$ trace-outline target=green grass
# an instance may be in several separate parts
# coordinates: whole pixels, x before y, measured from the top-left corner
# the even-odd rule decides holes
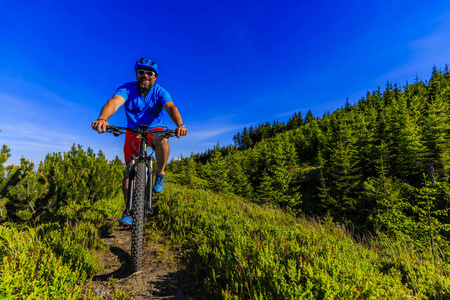
[[[237,197],[226,195],[219,195],[200,189],[190,189],[168,182],[164,192],[156,197],[155,206],[157,213],[150,227],[156,227],[155,238],[165,232],[171,242],[180,245],[194,299],[410,299],[450,299],[450,267],[438,257],[416,251],[414,247],[403,240],[393,241],[383,238],[360,243],[353,240],[346,229],[331,222],[302,218],[296,218],[274,207],[263,207],[243,201]],[[98,233],[102,218],[120,211],[117,197],[109,207],[98,207],[99,215],[95,213],[87,218],[95,223],[79,222],[75,224],[47,223],[34,228],[26,227],[21,229],[16,225],[0,225],[0,299],[92,299],[92,294],[82,288],[98,270],[97,258],[93,254],[95,249],[99,247]],[[126,299],[129,292],[121,290],[114,294],[115,299]]]
[[[0,226],[0,299],[78,299],[82,296],[86,299],[93,299],[92,295],[83,290],[83,285],[89,282],[90,278],[101,269],[94,250],[103,247],[98,237],[99,233],[108,230],[108,225],[103,225],[104,218],[118,216],[123,208],[121,207],[122,197],[115,198],[97,202],[95,207],[84,216],[85,221],[80,221],[70,224],[46,223],[33,227],[10,223]],[[115,299],[122,299],[123,291],[120,291]]]
[[[68,258],[58,254],[39,236],[38,229],[32,228],[21,231],[11,226],[0,226],[0,253],[1,261],[0,270],[1,274],[0,281],[0,299],[77,299],[82,291],[81,284],[85,282],[90,274],[83,268],[87,265],[84,261],[72,259],[70,263],[64,262]]]
[[[194,291],[204,291],[195,297],[233,299],[402,299],[412,297],[446,299],[450,298],[450,268],[437,257],[435,262],[424,254],[416,253],[413,247],[402,242],[380,240],[367,245],[355,242],[344,228],[332,223],[293,217],[275,208],[265,208],[245,202],[236,197],[216,195],[207,191],[182,188],[169,183],[164,192],[157,199],[157,225],[169,234],[174,243],[182,245],[189,275]]]

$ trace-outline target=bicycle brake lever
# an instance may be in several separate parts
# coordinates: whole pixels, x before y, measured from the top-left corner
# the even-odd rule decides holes
[[[171,131],[173,130],[170,131],[165,133],[164,136],[166,138],[168,138],[176,136],[175,131]]]
[[[120,130],[113,128],[111,128],[109,129],[110,133],[111,133],[116,137],[120,136],[122,133]]]

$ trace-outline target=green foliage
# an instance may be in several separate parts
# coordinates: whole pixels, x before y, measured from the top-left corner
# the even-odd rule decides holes
[[[4,166],[11,150],[4,145],[1,151],[0,168],[0,219],[9,218],[20,221],[56,220],[61,221],[89,220],[93,222],[98,222],[117,213],[121,209],[116,206],[117,201],[112,201],[120,191],[123,176],[124,164],[117,158],[109,163],[101,152],[96,156],[89,148],[86,152],[80,147],[73,146],[69,152],[62,155],[58,153],[48,154],[44,162],[41,162],[37,173],[33,170],[34,164],[23,158],[18,166],[14,165]],[[109,206],[104,204],[109,200],[114,204]]]
[[[450,237],[448,209],[449,205],[450,162],[450,72],[447,66],[444,71],[433,68],[430,82],[424,82],[417,78],[413,84],[399,85],[388,82],[383,92],[380,88],[368,93],[353,106],[347,98],[344,106],[331,113],[325,113],[322,118],[316,117],[309,110],[303,121],[301,114],[294,114],[286,125],[276,121],[272,125],[268,122],[255,127],[246,128],[234,137],[235,146],[217,147],[212,151],[208,150],[205,154],[191,155],[196,163],[197,176],[207,181],[207,187],[216,191],[234,193],[256,203],[271,203],[297,213],[305,213],[326,217],[348,225],[358,234],[368,230],[375,234],[386,234],[392,238],[401,233],[416,241],[418,249],[430,249],[430,231],[434,240],[443,253],[449,253],[450,246],[447,242]],[[422,175],[429,164],[434,166],[436,183],[425,186]]]
[[[5,220],[8,215],[8,211],[12,202],[9,199],[8,195],[12,188],[14,188],[26,175],[32,171],[34,164],[22,157],[19,165],[6,165],[7,160],[10,156],[10,149],[4,144],[0,152],[1,156],[0,157],[0,220]]]
[[[42,216],[47,220],[83,220],[95,218],[91,212],[95,207],[96,202],[105,199],[113,199],[120,191],[123,176],[124,166],[118,159],[109,163],[101,152],[96,156],[91,149],[84,151],[81,146],[75,147],[75,144],[68,153],[61,154],[59,153],[48,154],[44,162],[40,164],[38,172],[44,176],[48,183],[48,192],[45,198],[45,214]],[[105,211],[101,209],[99,218],[106,218]]]
[[[179,173],[180,174],[179,179],[177,182],[181,184],[186,185],[192,188],[200,188],[204,186],[205,185],[204,181],[200,180],[198,177],[197,165],[194,160],[193,156],[192,154],[189,158],[183,159],[179,161],[177,173]]]
[[[381,157],[378,169],[378,176],[369,178],[363,183],[365,194],[364,200],[367,208],[367,222],[370,230],[380,235],[386,235],[394,238],[400,232],[404,234],[411,234],[414,222],[413,218],[408,215],[411,206],[405,195],[409,195],[409,190],[414,189],[399,181],[394,177],[387,175],[387,170]]]
[[[302,125],[303,121],[300,112],[299,114],[295,113],[293,117],[289,120],[287,126],[284,122],[274,121],[272,125],[268,122],[258,125],[256,128],[250,127],[250,129],[244,128],[243,133],[237,133],[233,138],[236,147],[240,149],[248,149],[252,147],[262,140],[276,136],[278,134],[283,132],[287,129],[294,129]]]
[[[421,255],[403,241],[393,242],[384,239],[367,246],[355,243],[343,228],[329,222],[323,223],[302,218],[298,219],[271,208],[264,208],[244,202],[236,198],[215,195],[206,191],[181,189],[169,185],[167,190],[161,195],[156,204],[158,209],[157,224],[171,235],[174,242],[182,245],[185,250],[184,255],[195,298],[212,299],[387,299],[420,298],[449,298],[450,268],[438,258],[434,261],[428,256]]]
[[[77,224],[72,225],[68,223],[61,225],[58,223],[46,223],[36,228],[38,234],[42,241],[46,243],[53,251],[57,255],[62,258],[62,261],[74,269],[79,269],[89,275],[93,275],[100,270],[97,261],[96,257],[93,256],[93,250],[101,247],[98,236],[98,228],[91,223],[86,222],[82,222]]]
[[[430,250],[434,256],[442,250],[447,258],[450,257],[450,250],[448,238],[445,237],[443,233],[450,232],[450,224],[442,222],[449,215],[450,207],[441,208],[436,206],[436,196],[439,194],[438,191],[439,186],[434,187],[425,180],[425,185],[417,191],[415,204],[411,207],[415,218],[414,229],[411,236],[425,248]]]
[[[231,191],[236,194],[243,195],[249,197],[252,195],[253,191],[248,177],[246,173],[245,174],[245,169],[244,165],[246,162],[246,158],[242,156],[242,153],[234,149],[229,152],[234,154],[232,155],[227,155],[224,159],[224,163],[229,170],[229,175],[226,179],[231,187]]]
[[[39,203],[43,203],[43,199],[48,191],[48,186],[46,178],[44,176],[33,171],[27,171],[23,179],[13,187],[12,187],[8,194],[9,200],[10,198],[11,211],[16,217],[23,221],[31,220],[36,214],[38,214],[43,207],[38,205]]]
[[[0,226],[0,276],[0,299],[78,299],[82,291],[82,285],[93,273],[94,268],[85,268],[93,265],[93,258],[86,255],[89,245],[83,241],[88,230],[79,227],[73,233],[66,235],[72,230],[66,227],[63,232],[58,232],[58,228],[53,228],[49,232],[48,228],[29,228],[21,231],[12,226]],[[52,249],[56,245],[60,245],[58,250]],[[64,255],[56,252],[64,251]]]
[[[228,180],[229,180],[228,173],[229,175],[229,170],[226,166],[225,160],[221,159],[222,155],[219,149],[219,145],[218,143],[213,152],[212,157],[209,163],[205,166],[205,170],[207,181],[208,188],[219,192],[226,193],[230,190],[230,186]]]
[[[124,166],[117,158],[109,163],[101,152],[96,157],[89,148],[86,153],[80,146],[63,155],[59,154],[47,155],[46,161],[40,165],[39,172],[34,172],[34,164],[23,158],[18,166],[12,165],[4,166],[9,156],[9,148],[2,146],[0,162],[0,207],[3,220],[6,216],[15,221],[31,221],[35,227],[28,227],[20,223],[9,223],[0,225],[0,299],[79,299],[82,294],[82,285],[100,269],[93,251],[100,247],[98,236],[99,231],[104,230],[103,222],[105,218],[117,216],[122,210],[123,201],[120,190]],[[127,298],[127,293],[119,290],[113,297],[117,299]],[[54,220],[59,222],[45,223],[49,220]]]

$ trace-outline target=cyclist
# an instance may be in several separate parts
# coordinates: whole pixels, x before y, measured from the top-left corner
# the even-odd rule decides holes
[[[151,128],[157,128],[162,125],[163,108],[168,114],[176,126],[176,134],[178,138],[186,135],[188,131],[183,123],[182,118],[177,108],[174,104],[169,93],[156,82],[157,78],[159,74],[158,65],[150,59],[141,58],[135,64],[136,81],[126,83],[118,88],[116,92],[110,100],[106,103],[102,109],[98,119],[92,122],[92,128],[99,133],[105,133],[109,118],[124,104],[127,122],[127,127],[136,129],[141,125],[147,125]],[[160,136],[149,134],[147,138],[155,152],[158,166],[154,187],[155,192],[160,193],[163,191],[165,178],[164,173],[170,151],[168,140]],[[127,198],[130,159],[132,155],[138,156],[138,152],[134,150],[139,148],[139,139],[134,139],[134,148],[132,144],[132,134],[127,134],[125,139],[124,150],[125,162],[127,163],[127,167],[123,182],[123,190],[125,203]],[[120,222],[121,225],[131,225],[132,218],[125,213]]]

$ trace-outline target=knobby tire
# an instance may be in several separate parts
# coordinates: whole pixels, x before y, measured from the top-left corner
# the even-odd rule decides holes
[[[135,191],[133,205],[132,237],[131,246],[131,250],[132,266],[133,272],[139,271],[142,267],[142,255],[143,233],[144,216],[145,204],[146,180],[146,163],[137,163],[137,168],[135,178]]]

